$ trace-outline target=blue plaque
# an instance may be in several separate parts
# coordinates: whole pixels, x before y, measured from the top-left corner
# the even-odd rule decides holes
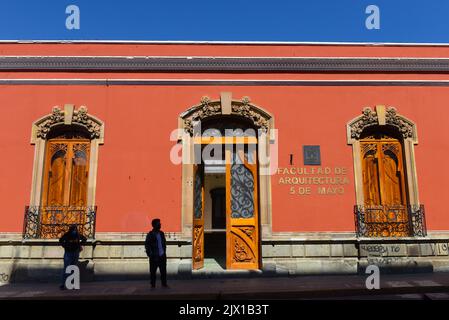
[[[303,148],[303,153],[304,165],[321,165],[321,163],[320,146],[316,145],[304,145]]]

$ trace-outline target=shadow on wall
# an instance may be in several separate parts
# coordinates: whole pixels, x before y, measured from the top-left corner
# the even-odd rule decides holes
[[[140,280],[149,281],[149,265],[147,259],[136,259],[129,261],[118,259],[115,261],[104,261],[80,260],[79,265],[81,278],[81,282],[100,281],[121,281]],[[61,262],[55,261],[44,261],[40,262],[27,260],[18,260],[10,270],[9,283],[39,282],[52,283],[61,283],[63,263],[61,258]],[[195,278],[199,279],[214,278],[247,278],[269,276],[276,276],[276,273],[269,270],[265,271],[259,270],[227,270],[226,272],[218,273],[214,270],[204,269],[192,272],[192,267],[190,259],[168,259],[167,264],[167,273],[168,279],[190,279]],[[160,278],[160,274],[158,269],[158,282]]]
[[[359,262],[358,267],[358,274],[365,275],[366,268],[370,265],[374,265],[378,266],[381,274],[395,274],[418,273],[434,273],[434,268],[433,264],[429,261],[423,261],[418,263],[417,261],[410,259],[392,257],[393,258],[368,259],[370,260],[365,259]]]
[[[277,277],[339,275],[349,274],[330,270],[323,270],[319,268],[312,270],[290,270],[274,263],[266,263],[262,270],[227,270],[220,272],[206,268],[192,272],[190,259],[169,259],[167,265],[167,274],[169,279],[197,279],[220,278],[244,278],[267,277]],[[149,281],[148,259],[123,260],[118,259],[114,261],[106,261],[80,260],[79,264],[81,276],[81,282],[100,281],[125,281],[134,280]],[[32,261],[23,259],[12,262],[8,268],[12,271],[7,282],[14,283],[32,282],[61,283],[63,261]],[[431,262],[417,262],[404,259],[400,261],[396,260],[392,261],[388,264],[380,265],[380,270],[382,274],[431,273],[435,271]],[[375,263],[366,261],[359,261],[356,272],[360,275],[365,275],[366,266]]]
[[[14,260],[9,279],[9,283],[32,282],[50,282],[61,283],[63,268],[63,263],[61,258],[61,262],[56,261],[52,261],[48,263],[38,263],[25,260]],[[79,261],[78,266],[80,270],[80,282],[94,281],[94,272],[92,264],[89,260]]]

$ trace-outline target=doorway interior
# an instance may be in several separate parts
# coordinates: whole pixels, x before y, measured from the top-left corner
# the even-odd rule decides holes
[[[226,187],[225,172],[208,172],[209,170],[207,166],[205,168],[205,205],[204,246],[205,259],[210,259],[215,261],[221,268],[226,269]]]

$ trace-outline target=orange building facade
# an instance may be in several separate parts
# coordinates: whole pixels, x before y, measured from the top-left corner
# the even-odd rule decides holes
[[[140,276],[148,272],[143,240],[153,218],[159,218],[168,237],[169,273],[179,276],[206,276],[209,271],[232,272],[237,268],[284,274],[357,273],[370,263],[386,268],[448,270],[449,217],[443,200],[448,193],[449,170],[443,163],[449,153],[449,48],[444,46],[212,43],[4,43],[0,45],[0,83],[1,151],[0,192],[2,200],[0,231],[0,271],[10,275],[11,281],[44,277],[57,272],[63,252],[56,240],[69,224],[76,223],[90,240],[81,256],[86,262],[86,274],[96,278]]]

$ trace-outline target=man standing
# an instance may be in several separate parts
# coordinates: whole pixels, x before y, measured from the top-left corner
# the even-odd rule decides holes
[[[79,255],[82,250],[82,246],[86,243],[87,239],[83,235],[78,233],[77,225],[74,224],[69,227],[69,230],[58,240],[64,249],[64,266],[62,279],[62,283],[59,289],[66,289],[65,284],[67,276],[66,271],[67,267],[71,265],[77,265],[78,263]]]
[[[166,267],[167,260],[166,253],[166,241],[165,237],[164,232],[161,231],[161,224],[160,219],[152,219],[152,225],[153,229],[147,234],[145,242],[145,247],[148,258],[149,256],[150,271],[151,287],[155,289],[156,281],[156,276],[157,268],[159,268],[161,275],[161,281],[163,287],[167,288]]]

